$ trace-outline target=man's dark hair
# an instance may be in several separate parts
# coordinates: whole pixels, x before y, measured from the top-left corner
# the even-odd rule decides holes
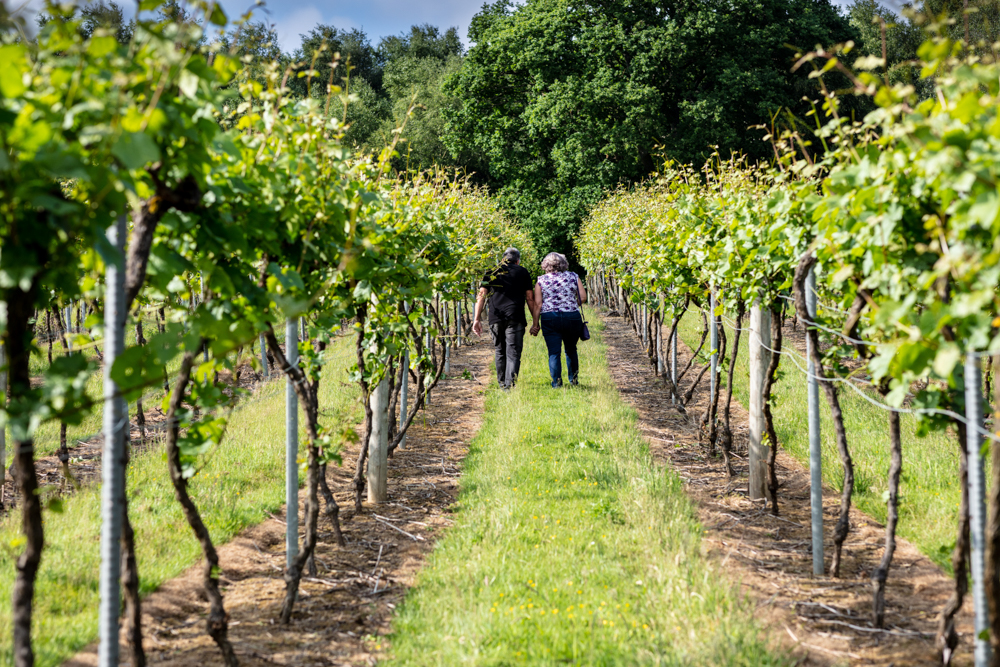
[[[518,263],[520,261],[521,253],[517,248],[510,247],[505,250],[503,255],[502,264],[511,265]]]

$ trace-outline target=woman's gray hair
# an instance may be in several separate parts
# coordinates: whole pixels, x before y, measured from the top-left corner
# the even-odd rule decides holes
[[[541,267],[545,273],[568,271],[569,267],[568,260],[562,253],[552,252],[547,254],[541,263]]]

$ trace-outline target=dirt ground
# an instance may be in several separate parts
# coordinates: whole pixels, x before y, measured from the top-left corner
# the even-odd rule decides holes
[[[704,529],[704,548],[756,606],[756,615],[770,627],[771,635],[800,658],[799,665],[878,665],[889,667],[937,665],[934,644],[937,614],[951,594],[952,580],[911,544],[899,538],[886,589],[886,629],[872,628],[870,574],[882,556],[885,527],[855,509],[851,513],[851,531],[844,546],[841,578],[813,577],[812,568],[808,470],[781,451],[778,456],[780,517],[775,517],[747,495],[748,413],[734,399],[732,414],[736,477],[729,479],[722,458],[710,458],[698,439],[698,420],[709,400],[709,381],[704,377],[683,417],[670,403],[669,393],[655,374],[626,318],[604,316],[610,368],[624,399],[638,411],[640,429],[648,439],[654,458],[678,472],[695,504]],[[971,600],[967,599],[957,623],[962,638],[954,665],[972,665],[972,627]],[[839,512],[839,493],[824,487],[825,551],[829,568],[833,527]],[[680,369],[690,360],[691,350],[680,344],[678,354]],[[685,393],[698,371],[697,362],[680,384]]]
[[[839,579],[811,576],[808,471],[782,452],[778,455],[781,516],[774,517],[746,495],[747,412],[734,401],[733,416],[736,478],[728,479],[721,459],[710,458],[698,440],[697,420],[708,400],[708,380],[704,378],[688,408],[690,419],[679,414],[645,358],[634,333],[623,318],[605,317],[610,369],[625,400],[638,411],[640,428],[657,460],[672,467],[684,481],[705,529],[704,549],[748,596],[773,638],[798,656],[800,665],[878,665],[892,667],[936,665],[933,641],[937,614],[951,592],[952,580],[911,544],[899,538],[887,588],[887,628],[872,628],[870,573],[882,554],[883,526],[854,509]],[[348,489],[357,447],[345,453],[345,468],[330,468],[328,479],[341,507],[347,548],[335,546],[329,524],[321,520],[317,576],[304,579],[291,625],[275,623],[284,592],[284,513],[250,529],[219,549],[231,640],[244,665],[372,665],[387,654],[392,616],[449,519],[457,491],[458,467],[482,419],[483,392],[491,381],[492,347],[485,341],[453,351],[450,379],[442,381],[426,413],[412,426],[405,449],[389,462],[390,502],[354,515],[352,494]],[[203,630],[206,605],[200,589],[200,565],[163,585],[144,601],[144,640],[149,664],[176,666],[219,663],[219,652]],[[954,665],[971,665],[972,607],[968,600],[957,623],[962,639]],[[839,495],[827,487],[824,492],[827,562],[832,549],[832,528],[838,512]],[[96,665],[96,644],[64,664],[68,667]],[[681,345],[678,362],[686,365],[692,351]],[[681,384],[685,391],[698,372],[696,365]]]
[[[355,515],[350,483],[358,451],[357,444],[345,452],[345,466],[328,470],[328,480],[340,507],[346,548],[336,546],[330,524],[322,516],[316,555],[317,577],[304,577],[291,623],[287,627],[276,623],[284,593],[285,511],[250,529],[219,549],[226,608],[230,616],[230,638],[242,665],[372,665],[387,652],[392,615],[443,530],[453,522],[449,517],[458,489],[459,465],[482,421],[484,391],[491,380],[492,346],[481,340],[452,351],[450,375],[440,382],[425,413],[418,416],[407,435],[406,446],[389,461],[389,503],[373,506],[366,503],[362,513]],[[219,651],[204,630],[207,605],[200,589],[200,563],[162,586],[143,601],[144,644],[149,664],[169,666],[221,664]],[[63,665],[70,667],[97,665],[95,644]]]

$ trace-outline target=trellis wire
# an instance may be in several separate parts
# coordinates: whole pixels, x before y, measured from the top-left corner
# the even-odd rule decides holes
[[[922,415],[937,415],[950,417],[978,430],[979,435],[1000,444],[1000,437],[971,422],[967,417],[954,411],[940,408],[905,408],[892,406],[878,401],[862,390],[857,384],[873,385],[872,383],[854,378],[828,377],[820,377],[811,372],[808,368],[804,368],[796,361],[796,357],[808,362],[808,358],[803,358],[801,354],[787,348],[777,351],[762,343],[763,347],[773,353],[777,353],[789,358],[798,370],[808,378],[812,377],[820,382],[835,382],[844,383],[856,393],[874,406],[884,410],[896,412],[901,414]],[[999,356],[1000,352],[980,351],[971,351],[963,353],[967,357],[982,358]],[[803,323],[807,326],[815,326],[803,318]],[[733,321],[723,316],[724,320],[732,325]],[[740,329],[743,331],[752,334],[749,329]],[[865,341],[866,344],[876,345],[876,343]]]

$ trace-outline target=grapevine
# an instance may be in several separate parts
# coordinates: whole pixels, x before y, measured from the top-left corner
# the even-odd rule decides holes
[[[780,321],[786,302],[794,298],[797,319],[806,321],[815,368],[831,405],[845,477],[831,573],[837,577],[842,543],[847,537],[853,470],[847,434],[839,417],[838,394],[847,388],[874,393],[889,405],[892,456],[886,548],[882,561],[873,573],[873,618],[878,628],[884,623],[884,587],[895,544],[901,452],[898,411],[906,404],[925,431],[953,428],[962,453],[958,477],[963,490],[954,555],[955,593],[941,615],[937,647],[946,663],[955,649],[954,615],[966,592],[969,507],[965,452],[966,429],[984,430],[983,424],[966,424],[961,417],[964,407],[963,358],[1000,352],[997,314],[1000,310],[1000,198],[997,194],[996,166],[1000,153],[997,127],[998,67],[969,57],[962,44],[940,34],[929,38],[920,50],[923,79],[934,87],[934,95],[921,99],[913,86],[885,81],[874,71],[849,72],[841,59],[851,46],[803,55],[798,66],[816,65],[817,76],[834,69],[849,73],[857,94],[869,96],[878,107],[860,122],[840,115],[841,98],[827,90],[816,108],[818,146],[812,147],[793,131],[776,131],[770,136],[777,158],[769,165],[751,165],[737,158],[711,160],[699,174],[668,163],[658,177],[641,186],[612,193],[592,211],[577,240],[584,263],[592,266],[610,297],[619,285],[632,303],[649,303],[669,320],[685,301],[704,305],[712,288],[720,290],[718,311],[736,313],[737,336],[744,303],[771,310],[775,355],[766,375],[765,410],[771,455],[769,475],[773,512],[777,507],[773,456],[778,444],[772,424],[770,398],[781,348]],[[805,275],[814,269],[822,312],[812,323],[805,314]],[[861,363],[871,384],[859,387],[839,362],[850,357]],[[877,58],[857,63],[877,70]]]

